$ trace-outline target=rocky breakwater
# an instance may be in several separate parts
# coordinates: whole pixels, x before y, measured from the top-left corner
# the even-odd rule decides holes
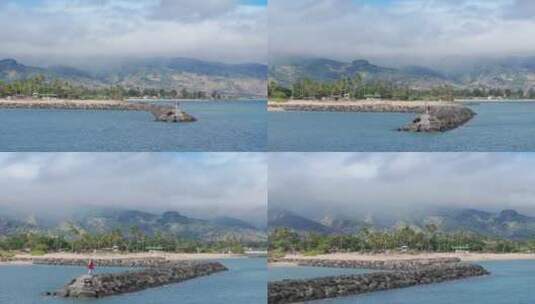
[[[194,122],[198,119],[181,110],[176,109],[171,107],[159,106],[151,106],[149,110],[155,117],[156,121],[167,122]]]
[[[436,107],[432,107],[422,114],[421,114],[406,126],[399,128],[399,131],[418,132],[442,132],[454,129],[464,124],[469,121],[475,116],[475,112],[466,107],[458,106],[440,106]]]
[[[141,103],[133,103],[121,101],[96,101],[74,100],[0,100],[0,109],[44,109],[67,110],[104,110],[127,111],[144,111],[152,113],[156,121],[165,122],[195,122],[197,119],[184,111],[168,105]]]
[[[409,287],[419,285],[436,283],[473,277],[481,276],[489,274],[484,268],[478,265],[455,263],[453,264],[448,263],[437,265],[429,266],[416,270],[369,273],[365,274],[336,276],[304,280],[286,280],[274,282],[270,282],[268,286],[268,303],[273,304],[280,304],[293,303],[337,297],[347,296],[392,289]]]
[[[213,274],[219,272],[228,270],[225,266],[217,262],[182,262],[178,263],[170,263],[163,267],[152,267],[136,271],[131,271],[120,273],[108,273],[89,275],[83,275],[74,279],[68,284],[59,290],[45,293],[45,295],[62,297],[79,298],[97,298],[139,291],[146,289],[179,282]]]
[[[354,268],[363,269],[386,270],[400,271],[415,270],[430,266],[446,265],[461,262],[460,258],[454,257],[450,258],[440,258],[418,259],[383,260],[346,260],[324,259],[293,259],[285,258],[277,259],[276,262],[279,262],[295,264],[299,266],[321,267],[340,268]]]
[[[404,113],[418,113],[419,115],[409,124],[398,129],[399,131],[418,132],[443,132],[454,129],[466,123],[477,114],[469,108],[465,106],[453,103],[439,102],[403,101],[297,101],[277,102],[268,102],[268,110],[276,112],[279,111],[312,111],[335,112],[372,112],[385,113],[389,112]]]

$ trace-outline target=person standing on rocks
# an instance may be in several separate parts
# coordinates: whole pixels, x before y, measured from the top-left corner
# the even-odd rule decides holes
[[[93,260],[91,259],[90,259],[87,266],[88,270],[88,274],[91,275],[93,274],[95,268],[95,264]]]

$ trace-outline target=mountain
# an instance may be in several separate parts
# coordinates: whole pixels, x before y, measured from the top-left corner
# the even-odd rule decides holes
[[[298,215],[289,211],[284,210],[270,209],[268,212],[268,226],[270,230],[277,228],[286,228],[291,229],[298,232],[312,232],[324,234],[330,233],[332,232],[330,228],[322,224]]]
[[[191,239],[210,241],[216,241],[231,238],[249,242],[257,242],[266,240],[265,232],[241,220],[229,217],[210,220],[192,218],[173,211],[156,214],[135,210],[95,210],[73,215],[68,218],[51,223],[34,218],[30,221],[24,222],[20,220],[0,217],[0,235],[6,235],[26,231],[41,232],[55,234],[68,234],[75,230],[93,233],[106,233],[118,229],[127,235],[133,227],[138,227],[144,234],[151,235],[158,233]]]
[[[187,58],[173,58],[169,59],[155,58],[156,59],[130,60],[115,64],[90,70],[85,70],[64,66],[54,66],[45,68],[26,66],[12,59],[0,60],[0,80],[7,82],[42,75],[49,80],[57,79],[70,82],[75,85],[82,85],[90,87],[99,87],[119,85],[129,88],[148,88],[180,91],[183,87],[189,91],[203,91],[209,93],[216,91],[223,95],[237,97],[251,97],[258,98],[265,97],[267,93],[266,83],[267,73],[267,66],[260,64],[229,64],[214,62],[210,62]]]
[[[373,82],[377,81],[409,86],[416,89],[428,89],[439,86],[450,85],[460,88],[489,88],[517,90],[527,91],[535,87],[535,57],[515,57],[499,59],[483,59],[475,61],[466,62],[460,59],[451,59],[433,67],[409,66],[398,68],[392,68],[375,65],[365,60],[356,60],[352,62],[344,62],[321,58],[309,59],[294,59],[273,61],[269,68],[269,78],[284,86],[288,86],[300,79],[307,78],[319,81],[331,81],[340,79],[344,77],[353,77],[356,73],[360,74],[364,82]]]
[[[415,87],[428,87],[445,84],[453,84],[450,79],[438,72],[427,68],[414,66],[401,69],[388,68],[375,65],[365,60],[356,60],[349,63],[319,58],[321,59],[301,59],[278,62],[269,66],[269,78],[274,80],[284,86],[288,86],[300,79],[308,78],[313,80],[325,82],[334,81],[346,77],[353,77],[358,73],[366,82],[375,81],[383,81],[400,85],[411,85]]]
[[[387,216],[376,215],[372,216],[356,216],[352,219],[346,215],[325,217],[319,221],[314,221],[287,211],[278,211],[269,217],[269,230],[279,227],[289,228],[299,232],[312,232],[328,234],[355,234],[364,228],[381,230],[398,228],[407,225],[416,230],[425,231],[428,224],[434,224],[441,232],[457,232],[461,231],[475,233],[487,236],[518,240],[531,239],[535,238],[535,217],[523,215],[514,210],[506,210],[496,213],[472,209],[443,209],[427,212],[417,212],[410,216],[399,214],[394,214]]]

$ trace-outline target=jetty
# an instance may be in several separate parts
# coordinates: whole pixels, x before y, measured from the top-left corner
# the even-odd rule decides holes
[[[276,112],[287,111],[312,111],[335,112],[369,112],[386,113],[390,112],[401,113],[415,113],[419,116],[405,126],[398,127],[398,131],[417,132],[445,132],[456,128],[470,121],[477,114],[466,106],[451,102],[434,102],[412,101],[389,101],[381,100],[377,101],[373,100],[357,101],[321,101],[299,100],[292,100],[282,102],[268,101],[268,111]]]
[[[181,122],[195,122],[197,119],[176,106],[148,103],[138,103],[121,101],[107,100],[69,100],[53,99],[49,100],[31,99],[16,99],[10,100],[4,99],[0,99],[0,109],[43,109],[66,110],[103,110],[126,111],[143,111],[150,112],[154,117],[155,121],[176,123]]]
[[[361,274],[333,276],[309,279],[275,281],[268,284],[268,304],[285,304],[339,297],[357,295],[367,293],[414,286],[444,282],[488,275],[488,271],[480,265],[463,263],[457,258],[438,258],[431,259],[377,260],[373,261],[365,260],[326,260],[304,259],[279,259],[275,262],[291,263],[300,266],[367,269],[378,271]]]
[[[70,298],[97,298],[139,291],[150,288],[176,283],[209,275],[228,270],[224,265],[218,262],[183,261],[171,260],[160,257],[152,258],[102,258],[92,259],[95,265],[101,267],[122,267],[129,268],[129,271],[114,273],[84,274],[71,280],[68,284],[57,290],[44,292],[43,295]],[[86,266],[89,259],[49,258],[33,258],[25,260],[37,265],[70,266]]]
[[[75,278],[68,284],[57,291],[44,293],[45,295],[69,298],[98,298],[115,295],[139,291],[160,286],[184,281],[228,270],[225,266],[217,262],[183,262],[179,263],[166,264],[165,267],[161,266],[138,270],[119,273],[88,274]]]

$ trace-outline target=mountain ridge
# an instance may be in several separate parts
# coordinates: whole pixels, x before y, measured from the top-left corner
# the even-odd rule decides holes
[[[432,67],[411,65],[394,68],[377,65],[363,59],[346,62],[323,58],[296,58],[272,61],[269,67],[269,78],[287,87],[299,80],[306,78],[322,82],[330,82],[346,77],[353,77],[358,73],[362,78],[364,82],[385,82],[401,86],[406,86],[416,89],[430,89],[442,86],[451,86],[461,89],[473,89],[477,88],[521,90],[526,91],[535,88],[535,57],[524,57],[522,58],[514,58],[489,60],[482,60],[469,65],[452,64],[448,67],[436,66]]]
[[[257,98],[265,97],[267,93],[267,77],[268,67],[262,64],[254,63],[230,64],[178,57],[176,58],[156,58],[140,60],[130,60],[103,68],[95,68],[95,70],[88,70],[60,65],[48,67],[39,67],[27,66],[13,59],[6,59],[0,60],[0,80],[6,82],[26,79],[40,75],[44,76],[49,81],[58,80],[67,81],[74,85],[86,86],[92,88],[119,85],[126,88],[161,89],[178,91],[185,89],[191,91],[203,91],[208,93],[215,91],[227,96]]]
[[[118,229],[127,235],[133,227],[148,235],[153,235],[157,233],[190,239],[209,241],[217,241],[231,238],[243,241],[258,242],[265,241],[267,237],[264,231],[244,221],[230,217],[207,219],[200,219],[186,216],[176,211],[168,211],[158,214],[136,210],[96,210],[91,212],[73,215],[60,220],[48,221],[31,216],[21,219],[17,219],[6,216],[0,216],[0,235],[7,235],[26,232],[38,232],[42,233],[66,235],[71,233],[75,230],[84,233],[108,233]]]
[[[408,226],[416,230],[425,231],[430,223],[437,227],[438,231],[445,232],[469,232],[491,237],[519,240],[531,239],[535,237],[535,217],[528,216],[511,209],[506,209],[496,213],[474,209],[442,209],[411,217],[396,216],[388,217],[378,216],[371,220],[361,216],[350,217],[346,215],[342,216],[328,216],[318,220],[310,219],[288,211],[278,211],[280,215],[285,213],[292,215],[277,218],[271,217],[267,219],[270,232],[276,228],[288,228],[301,233],[310,232],[328,234],[355,234],[364,229],[388,230]],[[322,229],[316,229],[317,225],[321,225]],[[308,224],[304,227],[303,222]]]

